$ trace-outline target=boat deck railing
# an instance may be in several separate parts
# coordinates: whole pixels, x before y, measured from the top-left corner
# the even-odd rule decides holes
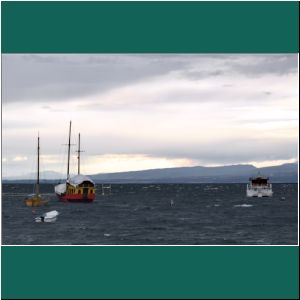
[[[111,190],[111,184],[102,184],[102,194],[103,196],[106,195],[106,194],[111,195],[112,191]]]
[[[256,184],[249,183],[251,184],[247,184],[247,189],[272,189],[272,184],[269,183],[260,185]]]

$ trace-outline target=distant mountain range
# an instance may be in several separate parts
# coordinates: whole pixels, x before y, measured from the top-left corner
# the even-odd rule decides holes
[[[270,181],[274,183],[277,182],[283,182],[298,183],[298,163],[292,163],[290,164],[285,164],[277,166],[261,168],[257,168],[252,165],[238,165],[215,167],[202,167],[202,166],[158,169],[139,171],[125,172],[105,174],[100,174],[92,175],[91,177],[95,182],[126,183],[150,183],[154,182],[159,183],[239,183],[248,182],[250,176],[255,176],[259,174],[270,177]]]
[[[65,174],[62,174],[58,172],[52,171],[42,171],[44,172],[40,172],[40,176],[41,180],[57,180],[63,178],[67,177],[66,176]],[[35,171],[34,173],[30,173],[23,175],[7,177],[4,177],[3,180],[4,181],[8,180],[13,181],[28,180],[33,181],[31,180],[36,180],[37,174]]]
[[[171,168],[124,172],[89,175],[96,183],[243,183],[248,182],[249,177],[258,175],[259,174],[269,177],[271,183],[278,183],[282,182],[287,183],[298,183],[298,163],[291,163],[271,167],[257,168],[252,165],[237,165],[214,167],[201,167],[203,166],[189,167]],[[54,181],[65,177],[65,175],[56,172],[49,171],[41,173],[41,178],[46,178],[48,179],[43,181]],[[28,176],[9,178],[3,178],[3,182],[10,181],[20,181],[25,182],[34,180],[35,174],[28,175]]]

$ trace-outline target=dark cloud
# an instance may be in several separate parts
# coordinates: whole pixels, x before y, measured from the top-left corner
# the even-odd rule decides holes
[[[236,71],[243,74],[252,76],[257,75],[271,74],[284,75],[292,73],[297,73],[298,69],[298,56],[293,54],[289,55],[254,55],[249,61],[245,60],[239,61],[234,61],[226,63],[230,66]]]
[[[272,94],[272,92],[268,91],[264,91],[263,93],[268,96]]]
[[[2,59],[3,74],[2,78],[3,88],[3,104],[10,103],[16,101],[27,101],[66,100],[105,92],[108,90],[174,72],[186,78],[197,80],[209,77],[220,77],[238,73],[242,75],[287,74],[297,71],[298,60],[297,55],[198,55],[147,55],[63,55],[57,54],[39,55],[31,54],[27,55],[3,54]]]
[[[226,75],[226,71],[224,70],[218,70],[218,69],[211,71],[205,70],[201,70],[202,69],[198,70],[194,70],[190,71],[188,70],[183,72],[184,76],[188,78],[193,80],[197,80],[209,77],[215,77],[223,75]]]
[[[247,76],[251,77],[256,76],[261,76],[269,74],[282,75],[286,75],[292,73],[297,73],[298,67],[298,56],[294,54],[280,55],[276,54],[272,55],[258,55],[226,55],[228,56],[220,55],[206,56],[199,60],[195,60],[194,63],[198,63],[197,69],[187,70],[183,70],[182,73],[187,77],[191,79],[197,80],[209,77],[216,77],[221,76],[225,77],[236,76]],[[227,83],[226,86],[230,86]]]
[[[184,62],[180,61],[176,62],[167,60],[163,56],[144,59],[138,56],[102,55],[71,55],[67,56],[55,55],[6,55],[3,55],[2,65],[3,71],[3,104],[16,101],[33,101],[64,100],[91,95],[98,93],[102,93],[110,89],[123,86],[133,82],[138,82],[149,77],[166,74],[175,68],[179,68]]]

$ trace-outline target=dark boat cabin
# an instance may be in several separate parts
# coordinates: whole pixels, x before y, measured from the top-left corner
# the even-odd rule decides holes
[[[254,185],[267,185],[268,183],[269,178],[267,177],[257,177],[255,178],[250,178],[250,180],[253,186]]]

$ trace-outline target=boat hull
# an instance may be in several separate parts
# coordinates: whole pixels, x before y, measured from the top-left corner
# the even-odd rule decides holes
[[[62,195],[56,194],[60,201],[67,202],[93,202],[95,198],[95,194],[90,194],[85,196],[85,195],[66,195],[67,194]]]
[[[273,193],[272,189],[268,188],[258,188],[254,189],[248,188],[247,191],[247,197],[272,197]]]
[[[46,205],[48,202],[48,200],[43,200],[39,197],[30,197],[26,199],[25,198],[24,202],[26,206],[31,207],[38,207],[44,205]]]
[[[38,223],[52,223],[56,222],[57,218],[57,217],[52,218],[48,218],[42,219],[41,217],[37,217],[36,219],[35,217],[35,222]]]
[[[60,213],[55,210],[50,212],[44,213],[44,214],[40,216],[35,218],[35,222],[39,223],[43,222],[48,223],[52,223],[56,221],[59,214]]]

